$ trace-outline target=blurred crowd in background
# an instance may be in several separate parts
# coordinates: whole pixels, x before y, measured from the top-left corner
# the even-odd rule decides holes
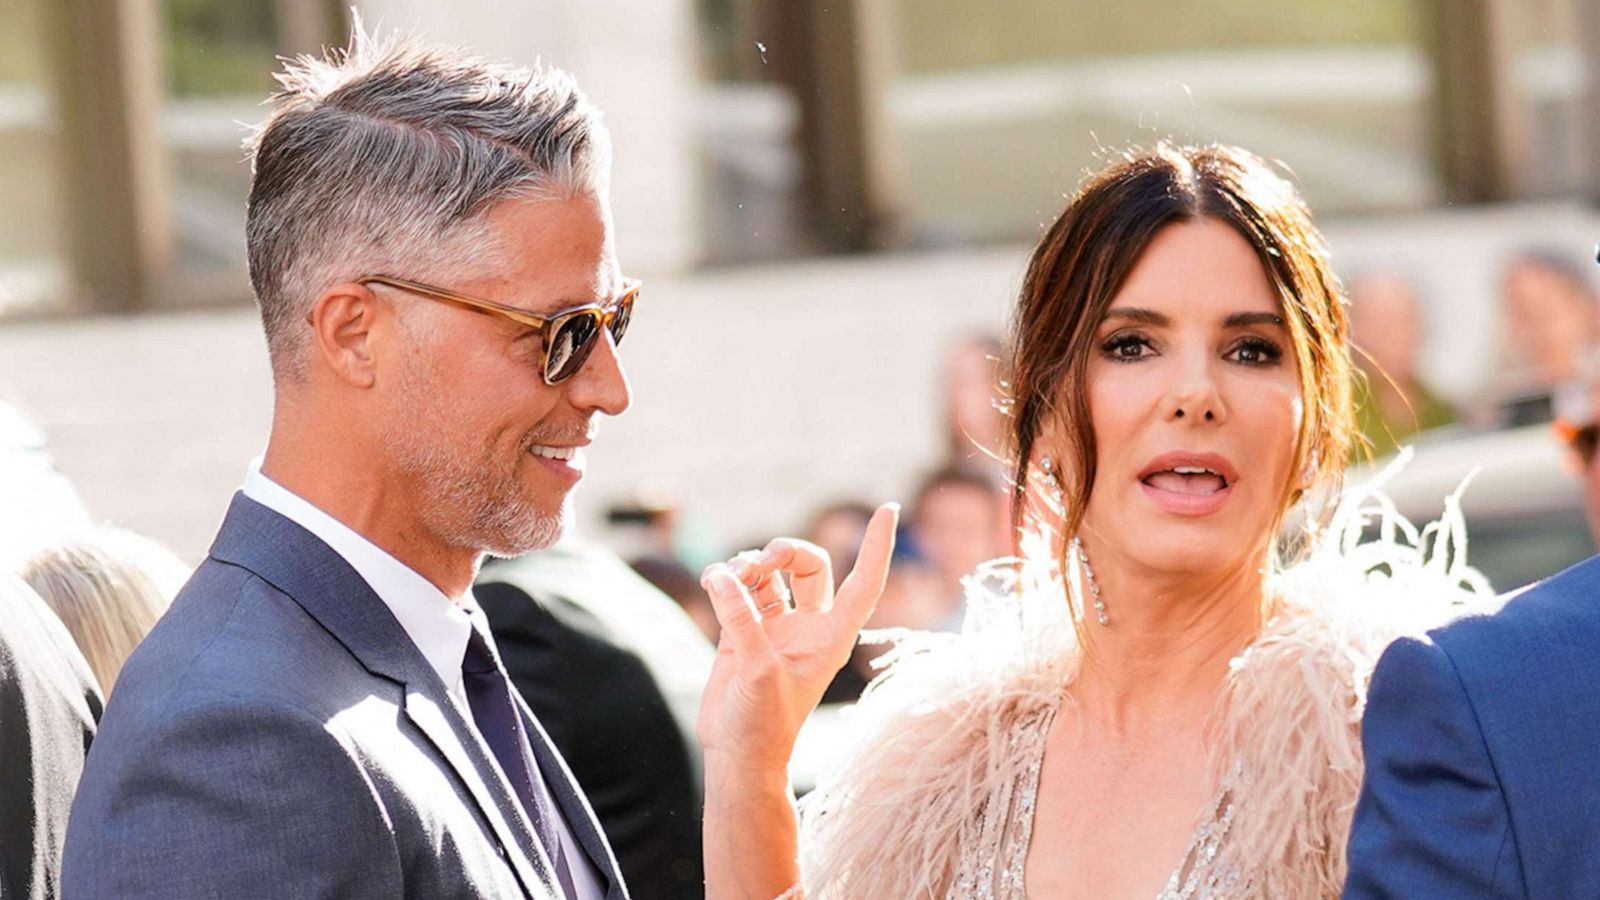
[[[787,533],[819,543],[847,573],[874,505],[898,497],[906,509],[887,590],[870,627],[959,630],[963,581],[981,562],[1012,552],[1002,315],[1030,241],[1082,175],[1129,141],[1221,139],[1282,160],[1305,188],[1343,274],[1364,380],[1357,393],[1364,446],[1350,477],[1374,477],[1402,445],[1416,456],[1388,485],[1402,513],[1425,522],[1465,478],[1470,557],[1500,590],[1514,589],[1593,553],[1600,530],[1600,305],[1592,247],[1600,235],[1600,12],[1577,0],[1218,2],[926,2],[761,3],[750,0],[426,2],[356,2],[369,23],[468,44],[491,56],[569,67],[608,116],[616,144],[615,204],[623,265],[648,281],[626,357],[640,397],[633,413],[601,433],[581,500],[580,537],[544,557],[487,567],[486,582],[563,578],[533,634],[587,684],[609,684],[619,702],[584,712],[659,728],[676,750],[645,775],[682,840],[666,847],[636,793],[603,790],[606,779],[639,777],[583,749],[591,729],[560,705],[537,710],[585,783],[627,867],[673,869],[677,886],[696,884],[694,706],[718,628],[698,579],[703,565]],[[0,11],[0,558],[64,623],[107,693],[122,662],[171,600],[266,433],[266,361],[243,273],[241,125],[258,118],[275,57],[342,40],[348,4],[313,0],[9,0]],[[871,679],[871,649],[860,649],[825,700],[848,703]],[[752,410],[788,391],[797,396],[781,416]]]

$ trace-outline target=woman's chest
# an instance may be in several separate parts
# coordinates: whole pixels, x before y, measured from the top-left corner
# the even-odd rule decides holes
[[[1024,870],[1028,896],[1059,898],[1153,898],[1160,894],[1194,842],[1197,829],[1213,812],[1216,794],[1205,749],[1197,735],[1169,734],[1158,740],[1141,741],[1135,746],[1112,742],[1048,741],[1041,763],[1032,836]]]

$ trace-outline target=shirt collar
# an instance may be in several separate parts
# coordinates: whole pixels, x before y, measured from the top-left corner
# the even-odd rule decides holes
[[[366,582],[386,606],[450,691],[455,691],[462,679],[461,665],[472,628],[472,617],[479,611],[470,589],[457,601],[452,601],[436,585],[343,523],[262,473],[259,459],[252,462],[243,487],[244,495],[302,526],[342,557]]]

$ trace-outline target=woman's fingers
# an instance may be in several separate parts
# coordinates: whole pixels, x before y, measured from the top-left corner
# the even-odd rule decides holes
[[[790,575],[794,606],[797,611],[824,612],[832,606],[833,582],[831,559],[825,550],[810,542],[789,538],[779,538],[771,541],[753,564],[754,571],[769,572],[783,571]]]
[[[841,585],[838,593],[837,602],[851,627],[857,630],[864,626],[871,615],[884,588],[894,547],[900,508],[898,503],[887,503],[877,509],[870,521],[853,569]]]
[[[754,601],[759,616],[764,619],[790,611],[793,607],[791,594],[781,576],[771,569],[758,566],[756,560],[762,556],[762,551],[749,550],[737,554],[728,564]]]
[[[754,652],[764,652],[769,646],[766,634],[760,623],[754,602],[742,583],[725,564],[717,564],[708,568],[702,577],[702,584],[709,594],[716,617],[722,629],[723,639],[729,641],[735,654],[742,657]]]

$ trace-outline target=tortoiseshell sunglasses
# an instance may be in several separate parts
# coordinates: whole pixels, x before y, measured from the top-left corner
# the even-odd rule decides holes
[[[495,302],[473,298],[426,284],[388,276],[370,275],[356,280],[361,284],[379,284],[475,312],[499,315],[519,324],[540,330],[543,343],[543,365],[540,373],[546,385],[555,385],[568,379],[581,369],[603,328],[610,328],[614,343],[620,345],[630,323],[634,304],[642,283],[631,279],[624,281],[622,293],[610,307],[597,303],[590,303],[559,311],[547,317]]]

